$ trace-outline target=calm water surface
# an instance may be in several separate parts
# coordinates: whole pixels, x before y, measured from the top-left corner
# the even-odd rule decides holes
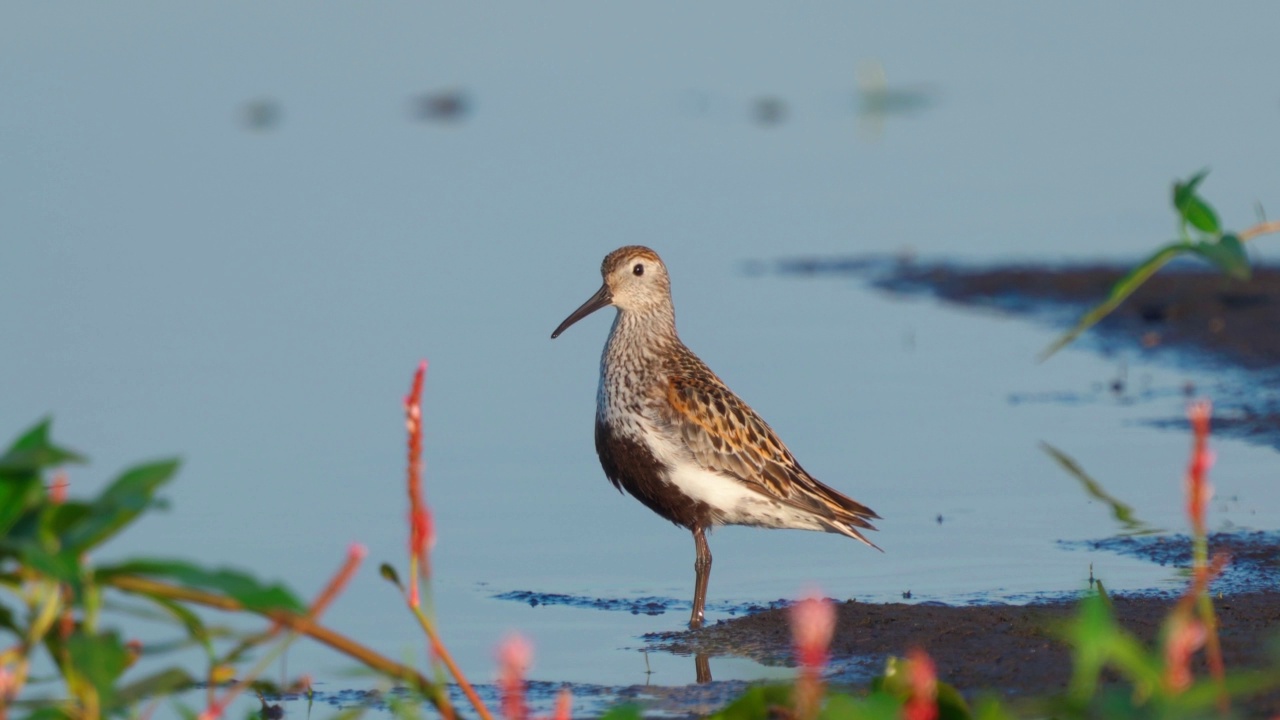
[[[1172,583],[1170,570],[1056,545],[1117,532],[1109,516],[1038,448],[1042,440],[1065,450],[1155,527],[1179,529],[1186,437],[1137,422],[1179,415],[1183,380],[1213,386],[1193,371],[1129,365],[1130,379],[1164,393],[1144,402],[1010,403],[1011,394],[1088,393],[1117,374],[1119,363],[1076,350],[1035,365],[1052,332],[1007,319],[878,295],[848,281],[749,275],[746,263],[783,256],[912,251],[931,258],[1136,258],[1172,232],[1166,197],[1170,180],[1211,165],[1205,191],[1233,228],[1253,222],[1253,201],[1273,202],[1280,178],[1274,3],[1009,5],[922,9],[879,1],[789,8],[708,2],[689,7],[558,5],[320,7],[299,3],[199,7],[136,3],[76,7],[13,3],[0,10],[0,148],[0,324],[8,340],[0,359],[0,427],[9,437],[51,412],[59,439],[92,455],[93,466],[72,471],[73,489],[90,493],[130,462],[177,453],[186,461],[168,511],[107,548],[103,555],[175,555],[250,568],[309,594],[322,585],[352,540],[368,544],[372,562],[328,617],[333,625],[397,658],[423,648],[376,562],[404,563],[402,397],[418,358],[430,358],[425,407],[428,496],[440,527],[434,562],[437,610],[447,641],[473,678],[490,679],[494,644],[517,628],[536,643],[535,678],[604,684],[692,682],[690,659],[640,655],[641,633],[680,627],[686,610],[655,617],[498,601],[492,595],[517,589],[611,598],[692,595],[691,538],[612,489],[599,469],[590,440],[597,368],[610,317],[600,312],[552,343],[548,333],[599,285],[599,259],[620,244],[651,244],[669,264],[682,337],[778,430],[809,471],[881,513],[880,554],[838,536],[730,528],[714,533],[711,602],[766,602],[812,587],[865,601],[1014,599],[1081,588],[1091,571],[1117,590]],[[1218,523],[1273,529],[1279,520],[1272,451],[1225,440],[1217,444]],[[920,101],[902,114],[860,114],[854,70],[869,59],[883,64],[890,87]],[[290,653],[289,669],[343,687],[348,661],[302,643]],[[460,118],[433,121],[420,115],[421,96],[455,90],[464,101]],[[774,672],[741,660],[712,660],[716,679],[753,679]]]

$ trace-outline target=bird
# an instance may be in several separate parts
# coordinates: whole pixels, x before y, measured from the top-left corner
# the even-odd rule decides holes
[[[611,304],[617,311],[601,358],[594,431],[596,451],[604,473],[616,489],[634,497],[658,515],[692,533],[695,544],[695,585],[689,629],[702,628],[712,559],[706,536],[715,526],[736,525],[831,532],[847,536],[880,551],[861,531],[877,529],[869,521],[882,518],[868,507],[815,479],[803,468],[772,428],[681,341],[677,333],[668,270],[658,254],[648,247],[633,245],[616,249],[604,258],[601,269],[604,284],[553,331],[552,340],[583,318]]]

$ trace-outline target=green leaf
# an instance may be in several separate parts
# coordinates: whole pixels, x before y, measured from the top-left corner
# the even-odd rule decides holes
[[[67,640],[66,647],[69,652],[70,662],[76,672],[94,686],[105,709],[114,707],[116,702],[115,683],[129,665],[130,655],[116,633],[110,632],[99,635],[88,635],[82,632],[76,632]]]
[[[1016,720],[1016,716],[1004,707],[996,697],[987,695],[989,696],[980,697],[976,704],[976,708],[973,717],[977,720]]]
[[[15,622],[12,610],[6,605],[0,603],[0,629],[8,630],[12,632],[16,635],[21,635],[21,632]]]
[[[99,497],[93,501],[89,513],[79,522],[68,529],[63,538],[64,546],[84,552],[100,544],[120,531],[151,505],[156,490],[171,479],[178,469],[179,460],[173,459],[138,466],[128,470],[103,491]]]
[[[29,714],[25,716],[24,720],[68,720],[72,717],[66,709],[62,707],[53,705],[45,705],[35,709]]]
[[[862,720],[898,720],[903,714],[902,701],[890,693],[882,691],[872,693],[864,699],[856,698],[846,694],[837,694],[829,695],[819,715],[820,720],[849,720],[855,718]]]
[[[46,418],[35,425],[18,438],[0,458],[0,479],[10,473],[28,473],[70,462],[77,463],[84,463],[86,458],[73,451],[54,445],[49,438],[51,419]]]
[[[641,706],[631,703],[614,706],[599,718],[602,720],[642,720],[643,716]]]
[[[1079,482],[1089,496],[1109,506],[1114,519],[1122,525],[1128,535],[1150,534],[1158,531],[1136,517],[1131,506],[1109,494],[1103,486],[1089,475],[1073,458],[1048,443],[1040,442],[1041,449]]]
[[[43,499],[44,491],[39,475],[34,473],[24,478],[12,477],[0,477],[0,538],[7,536],[17,522]]]
[[[213,658],[214,650],[211,639],[211,633],[199,616],[182,604],[168,598],[149,596],[148,599],[156,604],[166,613],[183,626],[189,638],[202,646],[209,658]]]
[[[208,570],[182,561],[145,559],[129,561],[116,565],[99,568],[95,575],[100,579],[107,579],[119,575],[133,575],[169,579],[190,587],[224,594],[240,602],[247,609],[257,612],[280,610],[298,613],[305,613],[305,607],[290,590],[279,584],[266,585],[244,572],[228,569]]]
[[[385,562],[380,565],[379,571],[382,578],[387,580],[402,590],[404,590],[397,572],[393,566]]]
[[[71,462],[84,462],[84,458],[73,451],[54,445],[49,438],[51,420],[46,418],[28,430],[11,445],[0,458],[0,537],[6,535],[17,521],[44,498],[44,490],[40,474],[43,469]]]
[[[1038,360],[1042,362],[1064,347],[1115,309],[1143,283],[1163,266],[1178,255],[1192,250],[1194,244],[1182,242],[1168,244],[1161,248],[1119,280],[1111,289],[1106,299],[1084,314],[1071,329],[1061,335],[1040,354]]]
[[[771,684],[754,686],[750,688],[738,698],[712,717],[722,720],[757,720],[774,717],[773,708],[779,707],[788,708],[792,706],[792,689],[790,685]]]
[[[1074,671],[1070,683],[1069,697],[1076,703],[1088,703],[1097,690],[1101,671],[1106,665],[1113,668],[1134,685],[1134,694],[1145,697],[1160,686],[1163,658],[1148,652],[1136,638],[1117,624],[1109,603],[1102,594],[1090,593],[1081,601],[1076,617],[1067,627],[1065,637],[1074,648]]]
[[[186,672],[178,668],[168,668],[130,683],[120,688],[117,695],[121,705],[129,707],[148,699],[168,694],[174,691],[194,685],[197,681]]]
[[[1105,602],[1097,594],[1089,594],[1081,602],[1076,616],[1066,630],[1066,638],[1074,648],[1073,659],[1073,672],[1070,684],[1069,694],[1076,702],[1085,703],[1093,696],[1100,678],[1100,674],[1108,659],[1109,639],[1116,631],[1114,620]]]
[[[1218,240],[1195,243],[1191,251],[1203,257],[1211,262],[1230,277],[1240,280],[1248,280],[1251,275],[1251,267],[1242,242],[1236,234],[1229,233],[1221,236]]]
[[[1198,196],[1195,189],[1208,174],[1208,170],[1203,170],[1190,178],[1186,183],[1175,182],[1173,193],[1173,204],[1180,214],[1184,222],[1188,223],[1205,233],[1216,234],[1220,232],[1220,227],[1218,218],[1211,206]]]
[[[41,574],[51,579],[71,585],[77,593],[81,585],[81,569],[78,553],[63,552],[51,552],[33,542],[26,542],[19,546],[18,553],[25,568]]]
[[[972,717],[972,713],[968,705],[959,691],[949,683],[938,681],[936,701],[939,711],[939,720],[967,720]]]

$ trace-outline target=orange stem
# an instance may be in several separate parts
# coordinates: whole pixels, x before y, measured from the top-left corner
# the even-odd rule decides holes
[[[1237,235],[1243,243],[1249,240],[1261,235],[1280,232],[1280,221],[1270,221],[1258,224],[1240,232]]]
[[[492,715],[472,686],[455,662],[437,634],[432,623],[419,608],[413,608],[414,613],[429,639],[433,653],[442,661],[482,720],[493,720]]]

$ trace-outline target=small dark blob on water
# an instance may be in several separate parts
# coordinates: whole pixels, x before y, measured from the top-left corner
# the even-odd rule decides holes
[[[755,120],[759,125],[772,126],[778,125],[786,120],[787,108],[785,101],[777,97],[767,96],[756,99],[753,104],[752,113]]]
[[[284,717],[284,708],[279,704],[270,704],[262,694],[258,692],[257,696],[261,704],[259,716],[265,720],[278,720]]]
[[[263,132],[271,130],[280,122],[281,111],[277,102],[268,98],[259,98],[245,104],[242,111],[242,121],[247,130]]]
[[[1145,304],[1138,310],[1140,319],[1146,323],[1153,324],[1163,322],[1167,316],[1167,308],[1162,304]]]
[[[936,517],[936,523],[940,525],[943,524],[944,520],[944,516],[943,515],[939,513]]]
[[[440,122],[455,123],[461,121],[469,112],[471,108],[471,101],[464,91],[457,88],[422,94],[413,100],[413,114],[416,119],[426,122]]]
[[[911,589],[906,591],[902,593],[902,598],[905,599],[912,599],[912,593]]]

